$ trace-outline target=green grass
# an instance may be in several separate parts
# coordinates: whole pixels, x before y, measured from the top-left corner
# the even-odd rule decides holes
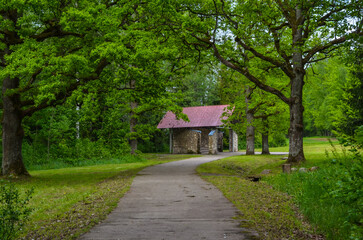
[[[229,200],[239,209],[241,213],[237,218],[241,223],[241,227],[257,231],[261,239],[309,239],[309,236],[315,234],[309,225],[305,223],[301,216],[297,212],[292,199],[287,195],[281,192],[276,191],[270,186],[262,182],[252,182],[241,177],[213,176],[203,176],[204,179],[210,182],[220,189]]]
[[[22,192],[33,187],[35,191],[32,199],[30,205],[33,209],[30,219],[22,233],[22,237],[26,239],[74,239],[105,218],[110,211],[115,208],[119,200],[128,190],[136,173],[145,167],[161,163],[193,157],[190,155],[164,155],[148,154],[143,161],[133,163],[113,164],[45,170],[36,170],[30,171],[32,178],[16,179],[11,180]]]
[[[331,227],[331,223],[338,219],[336,215],[332,215],[329,224],[320,220],[327,217],[326,209],[333,206],[325,204],[324,209],[315,201],[319,201],[319,196],[311,197],[306,192],[296,191],[301,195],[305,195],[312,214],[317,216],[320,215],[320,219],[311,217],[304,208],[308,208],[297,199],[302,196],[297,196],[293,194],[287,196],[286,192],[293,193],[282,186],[288,185],[293,189],[299,188],[307,180],[296,179],[293,186],[291,182],[279,178],[282,176],[288,177],[293,175],[289,175],[281,174],[281,165],[287,161],[281,158],[285,156],[261,155],[250,156],[242,155],[228,158],[204,164],[198,167],[197,171],[203,178],[217,186],[224,194],[227,198],[235,204],[242,213],[241,220],[243,226],[257,230],[263,239],[311,239],[311,235],[316,237],[323,233],[329,235],[325,229]],[[318,166],[322,169],[329,168],[331,161],[326,155],[326,152],[330,152],[334,149],[326,139],[320,138],[306,138],[304,141],[304,150],[307,161],[296,167],[305,167]],[[322,193],[323,186],[322,179],[318,181],[312,181],[306,184],[320,184],[320,190],[310,194],[313,195]],[[270,152],[288,152],[288,147],[270,148]],[[256,177],[262,177],[263,181],[257,182],[252,182],[246,179],[253,176]],[[265,169],[269,169],[271,172],[268,179],[260,173]],[[336,211],[342,219],[341,213],[348,209],[342,210],[340,206]],[[327,226],[326,228],[318,226],[320,221]],[[313,225],[307,224],[307,219],[314,224]],[[301,212],[305,213],[305,217],[302,217]],[[280,181],[273,181],[273,179],[280,179]],[[328,176],[327,172],[324,177]],[[336,144],[336,140],[332,141]],[[296,207],[299,206],[300,210]]]
[[[352,209],[351,205],[334,198],[330,193],[336,186],[338,180],[337,175],[342,173],[339,168],[328,167],[320,170],[316,172],[285,174],[271,177],[267,179],[267,182],[279,190],[285,192],[294,197],[294,200],[300,208],[302,213],[306,216],[309,221],[321,230],[326,235],[327,239],[350,239],[350,225],[346,224],[347,216]]]

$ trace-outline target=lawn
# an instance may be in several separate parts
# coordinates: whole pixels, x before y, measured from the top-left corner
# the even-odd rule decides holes
[[[242,214],[240,218],[242,226],[257,230],[263,239],[320,239],[325,237],[329,239],[359,239],[354,237],[356,233],[352,233],[350,226],[346,227],[348,213],[355,209],[356,205],[342,204],[341,200],[333,198],[329,191],[333,189],[342,170],[338,165],[332,166],[332,151],[342,153],[343,151],[336,140],[332,141],[336,147],[332,147],[327,139],[317,137],[304,139],[304,150],[307,161],[297,167],[307,167],[317,166],[321,168],[316,172],[287,174],[282,174],[281,165],[287,161],[281,158],[287,156],[261,155],[248,156],[244,155],[232,157],[204,164],[198,167],[197,171],[204,179],[212,183],[220,189],[229,200],[235,204]],[[288,146],[278,148],[270,148],[271,152],[288,152]],[[252,177],[262,177],[261,181],[256,182],[250,181]],[[261,174],[264,169],[270,170],[269,175]],[[352,216],[357,218],[359,223],[359,213]]]
[[[12,180],[13,184],[22,192],[33,187],[34,193],[29,205],[33,210],[30,216],[30,220],[26,225],[21,234],[22,238],[29,239],[74,239],[102,220],[106,218],[107,214],[115,208],[120,198],[128,191],[133,179],[140,170],[148,166],[193,157],[190,155],[164,155],[148,154],[143,161],[133,163],[117,164],[109,164],[48,170],[42,170],[30,171],[31,178]]]

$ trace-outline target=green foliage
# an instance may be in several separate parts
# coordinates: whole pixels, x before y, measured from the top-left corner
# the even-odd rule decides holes
[[[246,149],[246,128],[248,124],[246,120],[246,111],[250,111],[253,116],[253,120],[251,124],[255,127],[256,131],[255,138],[255,147],[261,147],[261,133],[269,135],[269,144],[271,147],[286,146],[285,134],[287,134],[288,122],[288,114],[287,105],[281,101],[274,95],[266,93],[255,87],[254,88],[250,87],[252,93],[249,96],[249,101],[247,105],[246,100],[246,89],[248,86],[248,81],[245,77],[236,74],[232,71],[225,68],[226,67],[222,67],[219,73],[220,83],[220,93],[222,102],[229,104],[234,108],[234,113],[228,120],[228,125],[238,132],[239,136],[239,149]],[[282,76],[275,75],[272,73],[264,79],[268,82],[275,82]]]
[[[334,125],[337,120],[339,114],[337,112],[341,106],[341,100],[343,96],[343,88],[347,81],[348,70],[340,58],[333,58],[314,65],[307,73],[305,82],[307,83],[304,89],[304,104],[305,108],[304,119],[306,130],[305,135],[331,135],[332,130],[334,129]]]
[[[287,139],[285,134],[281,132],[273,132],[273,133],[269,135],[269,147],[283,147],[288,145],[288,139]],[[246,149],[246,138],[244,133],[238,135],[238,145],[240,150],[245,149]],[[257,148],[261,148],[262,146],[262,140],[261,135],[256,135],[255,138],[255,147]]]
[[[220,101],[218,76],[217,73],[219,69],[207,63],[205,64],[200,63],[188,74],[183,78],[182,83],[179,90],[183,92],[183,100],[181,104],[184,107],[199,106],[218,105]]]
[[[59,2],[45,0],[38,3],[33,1],[11,2],[0,1],[0,64],[1,68],[0,81],[11,82],[11,87],[5,84],[8,96],[13,96],[17,105],[17,113],[21,122],[25,115],[23,123],[25,134],[24,157],[26,162],[48,162],[52,159],[67,158],[71,162],[87,159],[116,157],[126,152],[128,148],[124,145],[130,138],[147,141],[156,133],[156,125],[165,111],[177,108],[175,104],[179,99],[179,95],[169,90],[178,85],[179,76],[193,60],[195,54],[187,49],[182,43],[169,32],[163,16],[165,6],[157,1],[140,2],[136,1],[95,1],[75,0]],[[137,119],[137,126],[131,132],[130,119]],[[131,103],[137,103],[135,110],[130,107]]]
[[[363,74],[361,66],[362,52],[358,42],[350,49],[343,49],[342,56],[329,59],[313,65],[308,71],[306,77],[306,86],[304,89],[304,98],[305,112],[304,116],[305,132],[305,136],[322,135],[331,135],[340,136],[344,134],[346,138],[353,135],[356,128],[363,124],[363,97]]]
[[[354,138],[350,138],[347,140],[341,140],[345,146],[350,148],[349,150],[353,156],[339,156],[335,151],[333,155],[339,158],[334,159],[334,163],[341,165],[343,171],[336,183],[336,189],[330,192],[334,198],[338,199],[343,204],[352,206],[347,215],[345,220],[344,225],[351,230],[351,239],[359,239],[363,237],[363,230],[361,227],[363,223],[363,159],[361,153],[362,148],[363,150],[363,125],[356,130]]]
[[[28,169],[32,170],[49,169],[54,169],[74,167],[87,166],[107,164],[119,164],[133,162],[142,162],[145,160],[139,155],[130,155],[127,145],[127,153],[115,153],[112,155],[108,152],[109,150],[103,144],[102,146],[103,148],[94,147],[99,145],[86,139],[87,144],[81,148],[79,153],[74,153],[78,155],[70,155],[71,151],[68,152],[69,157],[57,157],[48,159],[39,157],[27,156],[28,157],[25,163]],[[105,151],[108,156],[102,155]],[[99,152],[101,148],[103,152]],[[92,150],[88,153],[87,150]],[[37,154],[40,153],[36,150]],[[31,151],[35,152],[34,150]]]
[[[342,89],[343,93],[336,113],[334,126],[336,131],[335,131],[338,136],[343,136],[345,139],[350,137],[354,138],[355,132],[363,123],[363,78],[362,61],[363,51],[359,42],[354,49],[349,51],[347,55],[344,59],[349,70],[347,80]]]
[[[322,165],[321,169],[315,172],[304,173],[282,174],[270,177],[265,179],[277,189],[288,193],[294,197],[304,215],[323,232],[327,235],[328,239],[362,239],[363,235],[362,227],[363,213],[362,191],[363,187],[363,165],[362,158],[359,151],[353,150],[354,155],[344,154],[339,154],[334,147],[332,154],[334,155],[328,158],[332,159],[330,164]]]
[[[18,236],[29,216],[32,210],[28,205],[34,191],[34,189],[32,188],[24,193],[24,196],[21,195],[17,187],[13,184],[9,182],[4,183],[2,179],[0,182],[0,239],[5,240],[10,240],[14,239]]]

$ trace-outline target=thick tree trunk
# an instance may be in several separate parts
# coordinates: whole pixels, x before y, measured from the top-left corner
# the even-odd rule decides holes
[[[292,60],[293,64],[293,73],[294,75],[291,79],[291,101],[289,105],[290,109],[290,117],[289,140],[289,156],[287,162],[292,163],[299,163],[305,161],[303,149],[303,113],[304,109],[302,99],[303,101],[303,91],[304,79],[305,71],[303,61],[303,57],[301,47],[302,37],[302,29],[300,25],[296,25],[293,29],[293,51],[294,51]],[[296,8],[296,20],[300,22],[303,17],[300,10],[298,5]]]
[[[290,104],[290,117],[289,140],[289,155],[288,160],[287,162],[291,163],[295,163],[304,162],[305,160],[303,148],[303,111],[302,98],[298,99],[300,100],[296,99],[297,102]]]
[[[4,78],[3,83],[2,91],[3,103],[3,108],[2,131],[3,129],[2,140],[3,153],[2,162],[2,175],[29,176],[29,174],[26,169],[23,162],[22,153],[22,144],[24,133],[22,126],[21,127],[23,115],[22,114],[20,102],[20,95],[16,94],[13,94],[9,96],[6,94],[7,90],[16,89],[19,85],[19,79]]]
[[[255,153],[255,146],[254,142],[255,138],[255,127],[251,125],[248,125],[246,131],[246,155],[254,155]],[[247,121],[249,121],[249,118],[247,118]]]
[[[246,104],[246,119],[247,123],[246,134],[246,155],[254,155],[255,153],[255,146],[254,142],[255,138],[255,128],[253,125],[254,114],[253,113],[249,108],[249,104],[251,100],[251,95],[252,91],[250,87],[248,86],[247,86],[245,94],[246,94],[245,100]]]

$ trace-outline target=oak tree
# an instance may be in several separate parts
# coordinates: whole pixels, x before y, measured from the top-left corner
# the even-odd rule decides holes
[[[182,33],[181,37],[189,44],[193,45],[200,49],[204,47],[212,50],[215,56],[221,63],[243,75],[258,87],[267,92],[274,94],[289,106],[290,112],[289,145],[289,155],[288,162],[300,162],[305,161],[303,146],[303,89],[306,70],[311,63],[319,61],[327,57],[338,48],[352,39],[362,35],[361,1],[353,0],[342,1],[338,0],[319,0],[315,1],[305,0],[209,0],[189,1],[174,1],[175,17],[170,20]],[[287,80],[282,80],[268,85],[262,76],[268,75],[271,70],[277,70],[284,74]],[[289,87],[289,96],[283,92]],[[285,86],[281,88],[281,83]]]
[[[88,0],[53,1],[49,0],[33,1],[2,1],[0,3],[0,77],[2,85],[2,142],[3,146],[2,175],[29,175],[22,160],[22,142],[24,135],[22,124],[24,117],[30,116],[36,112],[45,108],[61,104],[75,91],[80,89],[85,90],[89,85],[98,87],[105,83],[114,81],[122,66],[131,66],[133,59],[140,57],[142,53],[137,51],[138,41],[147,42],[146,37],[140,37],[148,25],[145,21],[150,20],[157,21],[148,15],[155,6],[153,1],[148,2],[117,0],[94,1]]]

